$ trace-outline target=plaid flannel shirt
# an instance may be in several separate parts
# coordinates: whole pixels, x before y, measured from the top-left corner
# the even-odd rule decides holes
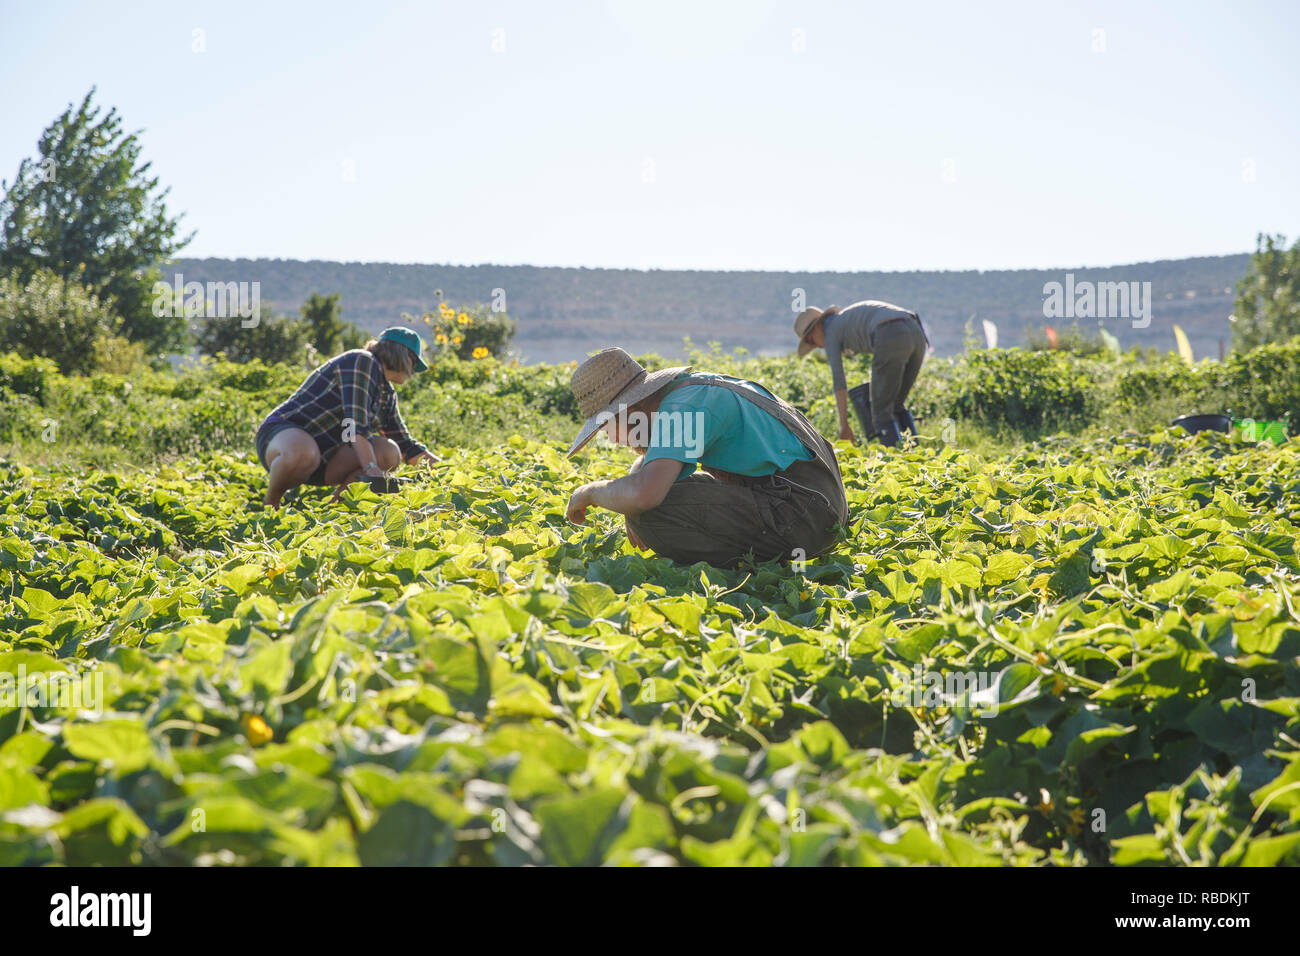
[[[375,429],[396,443],[405,461],[426,450],[426,446],[412,439],[399,412],[395,390],[385,376],[382,364],[366,349],[353,349],[336,356],[312,372],[292,396],[273,410],[269,418],[282,420],[307,431],[315,440],[324,459],[344,443],[343,431],[350,421],[353,435],[369,438]]]

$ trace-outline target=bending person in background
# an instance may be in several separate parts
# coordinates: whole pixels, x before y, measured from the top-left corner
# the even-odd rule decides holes
[[[829,551],[837,539],[836,527],[848,521],[848,506],[837,460],[830,445],[798,411],[754,382],[677,367],[649,373],[621,348],[609,348],[584,361],[572,375],[571,388],[586,422],[567,454],[573,456],[603,427],[611,440],[641,452],[625,477],[585,484],[572,493],[565,512],[570,522],[583,523],[589,507],[599,507],[623,514],[630,543],[687,565],[698,561],[731,568],[749,554],[757,560],[799,560]]]
[[[364,348],[345,351],[313,371],[294,394],[270,413],[257,432],[255,444],[260,462],[268,470],[268,488],[265,503],[277,509],[286,490],[302,484],[345,487],[349,482],[366,477],[384,477],[403,462],[432,464],[440,460],[423,445],[411,438],[401,417],[394,387],[407,381],[414,372],[428,370],[422,355],[423,342],[416,332],[397,325],[384,330],[378,340],[370,340]]]
[[[843,350],[872,354],[870,400],[873,432],[887,446],[899,444],[902,429],[917,433],[913,417],[904,405],[920,370],[929,342],[917,313],[882,301],[863,300],[841,311],[836,305],[827,309],[807,308],[796,319],[794,330],[800,341],[797,354],[801,357],[814,348],[824,348],[832,373],[833,387],[840,426],[839,438],[853,442],[853,432],[849,421],[847,388],[843,366]]]

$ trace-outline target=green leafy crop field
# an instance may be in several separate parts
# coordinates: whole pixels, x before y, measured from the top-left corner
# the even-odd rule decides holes
[[[935,444],[887,454],[840,446],[855,521],[835,553],[800,566],[679,567],[630,549],[617,516],[599,511],[581,528],[563,520],[564,501],[580,479],[623,472],[627,457],[604,448],[570,463],[557,446],[514,437],[489,449],[458,453],[397,496],[378,497],[356,485],[337,505],[310,491],[276,514],[261,507],[265,473],[249,458],[218,453],[128,472],[0,464],[0,863],[287,864],[1267,864],[1300,862],[1300,566],[1294,546],[1300,455],[1294,444],[1254,447],[1222,435],[1165,431],[1098,441],[1048,438],[995,462]]]

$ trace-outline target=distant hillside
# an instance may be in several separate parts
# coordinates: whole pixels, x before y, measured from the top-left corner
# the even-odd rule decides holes
[[[418,315],[437,306],[436,289],[453,303],[492,302],[495,289],[504,289],[508,313],[520,321],[515,346],[528,361],[569,361],[599,347],[618,344],[635,353],[653,351],[671,359],[681,357],[684,336],[701,345],[717,339],[726,348],[743,347],[755,353],[785,353],[793,348],[792,290],[804,289],[808,305],[847,305],[861,299],[884,299],[919,311],[939,355],[961,352],[968,318],[993,320],[999,328],[1000,346],[1023,344],[1026,334],[1050,324],[1059,330],[1070,326],[1071,319],[1044,319],[1044,286],[1073,273],[1075,282],[1151,282],[1152,305],[1150,327],[1135,330],[1129,319],[1111,318],[1100,322],[1127,348],[1134,345],[1174,348],[1173,323],[1182,326],[1198,355],[1217,356],[1220,342],[1231,344],[1230,315],[1237,281],[1247,270],[1249,254],[1084,269],[933,272],[792,273],[760,272],[651,271],[484,265],[474,266],[414,265],[261,259],[176,259],[165,271],[169,281],[177,271],[188,281],[260,281],[262,302],[291,315],[312,292],[341,293],[344,317],[372,331],[399,322],[402,312]],[[1079,328],[1094,331],[1099,320],[1083,319]]]

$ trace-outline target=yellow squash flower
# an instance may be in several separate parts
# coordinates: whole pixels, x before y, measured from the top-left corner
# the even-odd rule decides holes
[[[274,735],[271,729],[260,715],[250,714],[245,714],[241,720],[242,725],[248,740],[254,746],[260,746],[272,740]]]
[[[474,359],[482,359],[488,357],[489,351],[485,346],[478,346],[473,351],[472,355]]]

